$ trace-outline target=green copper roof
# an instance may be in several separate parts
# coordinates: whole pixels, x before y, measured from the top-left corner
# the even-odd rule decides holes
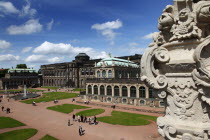
[[[111,66],[117,66],[126,67],[139,68],[139,65],[138,65],[131,61],[122,59],[114,58],[106,58],[102,60],[96,64],[96,67],[100,67],[104,66],[102,67]]]
[[[12,73],[16,72],[20,73],[21,72],[28,72],[32,73],[37,71],[34,69],[22,69],[16,68],[14,69],[10,69],[9,68],[8,73]]]

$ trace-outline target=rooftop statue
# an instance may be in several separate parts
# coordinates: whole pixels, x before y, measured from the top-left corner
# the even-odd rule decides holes
[[[154,41],[150,45],[150,46],[145,52],[141,60],[141,80],[146,83],[155,90],[155,97],[164,99],[165,102],[166,112],[164,117],[159,117],[157,121],[158,131],[165,139],[174,140],[206,140],[210,139],[210,71],[210,0],[174,0],[174,4],[166,6],[162,14],[158,20],[158,29],[161,31],[153,34]]]

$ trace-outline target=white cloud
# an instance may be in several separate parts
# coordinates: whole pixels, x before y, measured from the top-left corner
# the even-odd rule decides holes
[[[13,25],[7,28],[7,32],[11,35],[26,34],[30,34],[40,32],[42,30],[42,26],[39,22],[39,20],[31,19],[32,20],[28,20],[25,24],[19,26],[15,25]]]
[[[18,8],[17,10],[16,7],[10,2],[6,2],[0,1],[0,11],[4,13],[5,14],[18,14],[19,12]]]
[[[4,40],[0,40],[0,49],[6,49],[10,47],[11,45],[11,43]]]
[[[45,41],[44,43],[43,43],[39,46],[34,49],[33,52],[39,54],[43,54],[60,55],[64,55],[68,56],[73,57],[78,54],[80,53],[84,53],[88,54],[91,58],[103,58],[107,57],[107,56],[106,52],[102,51],[98,51],[93,49],[94,48],[86,47],[75,47],[70,44],[59,43],[57,44]]]
[[[153,38],[153,34],[155,33],[150,33],[142,37],[142,39],[152,39]]]
[[[130,47],[138,46],[139,44],[135,42],[132,42],[128,44]]]
[[[110,21],[100,24],[96,23],[98,24],[91,25],[93,26],[91,28],[96,30],[98,31],[109,40],[111,41],[111,44],[114,44],[114,38],[115,38],[117,33],[112,30],[117,29],[118,29],[122,27],[123,25],[123,23],[118,19],[115,21]]]
[[[54,22],[53,18],[48,24],[47,22],[47,30],[51,30]]]
[[[19,61],[20,59],[20,57],[19,56],[15,56],[11,54],[8,54],[4,55],[0,55],[0,62],[10,62]]]
[[[26,47],[22,49],[21,53],[26,53],[30,51],[31,51],[32,47]]]
[[[48,56],[42,55],[30,55],[32,56],[28,56],[25,60],[25,62],[32,63],[57,63],[62,61],[63,59],[63,57],[57,57],[49,58]]]
[[[22,7],[22,9],[19,15],[22,16],[28,16],[32,17],[37,13],[36,9],[31,8],[31,5],[29,0],[26,0],[26,5]]]

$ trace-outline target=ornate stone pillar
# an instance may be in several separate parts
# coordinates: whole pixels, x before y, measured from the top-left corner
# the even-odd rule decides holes
[[[111,88],[112,86],[112,97],[114,97],[114,86],[112,84]]]
[[[130,87],[132,86],[127,86],[128,96],[129,98],[130,96]]]
[[[163,11],[163,13],[159,19],[159,23],[158,27],[161,32],[153,34],[154,41],[145,52],[141,60],[141,80],[146,83],[155,90],[155,94],[156,96],[166,101],[166,112],[164,117],[160,117],[157,119],[158,131],[165,139],[174,140],[206,140],[210,139],[210,71],[210,29],[209,31],[210,23],[210,1],[192,0],[174,0],[174,5],[168,5]]]
[[[86,83],[86,96],[88,93],[88,85]]]
[[[96,85],[98,86],[98,95],[100,95],[100,85]]]
[[[92,95],[94,95],[94,85],[90,86],[92,87]]]

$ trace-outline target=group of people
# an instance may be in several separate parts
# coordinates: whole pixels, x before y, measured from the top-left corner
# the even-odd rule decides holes
[[[10,113],[10,109],[11,108],[7,107],[6,112],[7,114]],[[3,112],[5,107],[3,106],[2,106],[2,110]]]
[[[2,111],[4,111],[6,111],[7,115],[8,114],[12,111],[9,110],[12,110],[8,107],[7,106],[6,110],[5,109],[5,107],[3,106],[1,107]],[[0,102],[2,102],[2,100],[3,96],[0,96]],[[8,103],[10,100],[10,98],[7,98]]]
[[[82,115],[80,116],[79,114],[77,117],[77,121],[76,119],[76,115],[74,113],[72,117],[73,121],[83,122],[84,123],[89,123],[90,126],[92,124],[92,120],[93,120],[93,122],[96,126],[97,123],[97,119],[95,115],[93,118],[91,117],[86,118],[88,117]]]
[[[76,115],[74,114],[73,113],[72,118],[74,122],[76,121],[85,123],[89,123],[90,126],[92,123],[92,119],[93,121],[93,122],[96,126],[97,124],[97,119],[95,115],[93,118],[93,119],[90,117],[88,117],[88,120],[86,116],[80,115],[82,116],[78,115],[77,117],[77,121],[76,119]],[[86,130],[83,130],[81,124],[79,127],[79,134],[80,136],[84,135],[84,131]],[[69,118],[68,122],[68,126],[71,126],[71,123]]]

